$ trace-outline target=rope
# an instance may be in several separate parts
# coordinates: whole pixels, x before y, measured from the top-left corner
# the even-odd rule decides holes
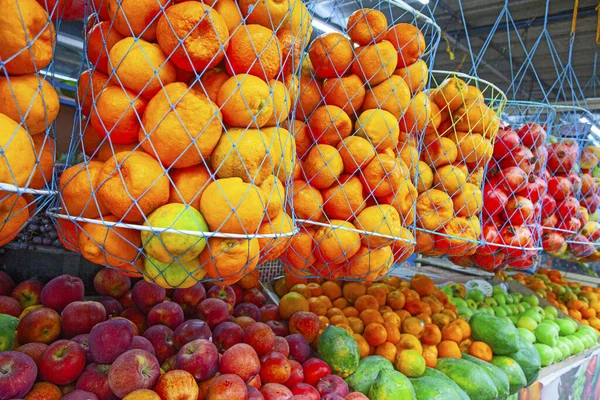
[[[571,29],[571,35],[573,36],[575,34],[577,21],[578,13],[579,0],[575,0],[575,2],[573,14]]]
[[[442,35],[442,37],[445,41],[447,46],[446,48],[446,52],[448,53],[450,61],[452,61],[455,59],[455,55],[452,50],[451,47],[451,45],[448,39],[445,35]],[[600,25],[600,22],[599,23]]]
[[[600,1],[599,3],[595,8],[598,12],[597,26],[596,39],[596,44],[600,45]]]

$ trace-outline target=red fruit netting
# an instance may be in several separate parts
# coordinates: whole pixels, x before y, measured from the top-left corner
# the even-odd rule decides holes
[[[543,229],[542,220],[554,214],[552,207],[553,200],[547,194],[548,175],[546,169],[548,136],[552,134],[556,113],[553,107],[547,104],[522,101],[509,101],[502,115],[503,122],[495,141],[491,160],[488,166],[484,183],[483,198],[481,244],[472,256],[452,261],[465,266],[474,266],[491,271],[498,271],[510,267],[517,269],[527,269],[534,265],[542,248]]]
[[[296,161],[294,133],[302,54],[309,41],[312,17],[303,1],[243,0],[238,1],[96,0],[88,2],[84,60],[78,86],[78,108],[67,167],[56,184],[60,197],[52,211],[64,245],[93,262],[134,274],[167,287],[187,287],[201,280],[214,280],[221,284],[231,284],[256,268],[257,264],[279,257],[297,231],[294,214],[287,214]]]
[[[428,97],[424,91],[429,85],[429,64],[433,61],[440,37],[440,30],[432,18],[417,11],[402,2],[374,1],[336,1],[313,2],[311,9],[314,15],[313,25],[319,33],[308,46],[307,71],[301,77],[295,136],[300,168],[293,183],[293,210],[300,225],[300,232],[294,236],[290,247],[282,254],[281,259],[288,271],[300,277],[308,276],[347,280],[374,280],[385,276],[393,267],[413,254],[417,172],[419,157],[419,137],[431,122]]]

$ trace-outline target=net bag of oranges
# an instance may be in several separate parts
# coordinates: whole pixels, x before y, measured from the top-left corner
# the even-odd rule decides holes
[[[188,287],[203,279],[230,285],[255,268],[258,263],[276,258],[287,248],[296,229],[293,216],[285,212],[296,161],[296,147],[292,133],[297,99],[301,55],[311,31],[311,16],[301,0],[221,0],[212,2],[153,0],[102,0],[90,5],[84,65],[78,86],[78,113],[71,149],[74,160],[79,153],[84,160],[65,170],[58,183],[59,198],[55,214],[61,227],[61,236],[72,250],[80,251],[86,259],[144,277],[166,287]]]
[[[555,212],[552,199],[547,193],[547,176],[546,172],[547,150],[547,140],[553,129],[556,113],[552,106],[540,103],[521,101],[508,101],[502,116],[503,122],[495,140],[492,157],[487,169],[483,193],[481,245],[472,256],[451,260],[462,265],[468,264],[490,271],[499,271],[510,267],[516,269],[528,269],[537,264],[539,254],[542,250],[542,238],[547,239],[542,227],[542,220],[552,216]]]
[[[35,213],[38,204],[47,200],[50,193],[55,157],[54,122],[60,107],[58,95],[52,84],[53,58],[56,36],[56,29],[45,7],[34,0],[0,0],[0,85],[0,245],[4,245],[15,238]]]
[[[492,156],[494,143],[500,124],[500,114],[506,103],[506,96],[494,85],[484,80],[460,73],[441,71],[432,71],[431,88],[423,100],[428,105],[430,118],[425,131],[420,137],[422,149],[418,166],[416,213],[416,232],[417,252],[427,256],[449,256],[456,257],[472,255],[478,247],[480,235],[480,216],[483,205],[483,185],[486,167]]]
[[[414,232],[417,164],[419,157],[418,137],[429,122],[423,100],[428,83],[428,63],[433,59],[440,37],[439,28],[432,19],[407,6],[399,6],[397,2],[378,2],[371,8],[360,8],[361,2],[326,1],[315,3],[313,8],[315,36],[308,48],[307,67],[300,78],[299,104],[296,110],[295,135],[300,170],[293,183],[293,211],[298,219],[301,229],[281,258],[288,271],[297,276],[315,276],[339,279],[371,281],[385,276],[393,266],[409,257],[414,251]]]

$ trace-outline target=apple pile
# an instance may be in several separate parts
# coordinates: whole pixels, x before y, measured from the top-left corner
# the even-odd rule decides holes
[[[9,325],[0,327],[0,356],[0,399],[34,398],[80,400],[110,400],[122,398],[128,400],[264,399],[269,400],[366,399],[361,393],[351,393],[343,379],[333,374],[327,363],[315,357],[309,342],[314,340],[320,323],[316,315],[309,312],[296,312],[288,322],[280,320],[277,304],[267,304],[265,296],[258,288],[258,274],[248,275],[235,285],[224,287],[199,283],[187,289],[166,290],[156,284],[140,280],[134,283],[114,269],[103,269],[95,277],[93,284],[100,297],[89,300],[84,297],[84,283],[78,278],[63,274],[44,285],[34,279],[15,284],[6,273],[0,271],[0,317],[18,321],[11,330]]]

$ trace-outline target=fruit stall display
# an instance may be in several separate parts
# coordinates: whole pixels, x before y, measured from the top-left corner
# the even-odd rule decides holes
[[[54,69],[53,57],[56,33],[59,23],[55,26],[44,7],[34,0],[15,1],[5,0],[0,3],[3,12],[0,18],[0,58],[2,66],[0,70],[0,131],[2,151],[0,162],[0,244],[4,245],[14,239],[24,227],[29,219],[35,215],[38,202],[43,202],[51,186],[55,156],[54,123],[60,108],[58,95],[51,83],[51,74]]]

